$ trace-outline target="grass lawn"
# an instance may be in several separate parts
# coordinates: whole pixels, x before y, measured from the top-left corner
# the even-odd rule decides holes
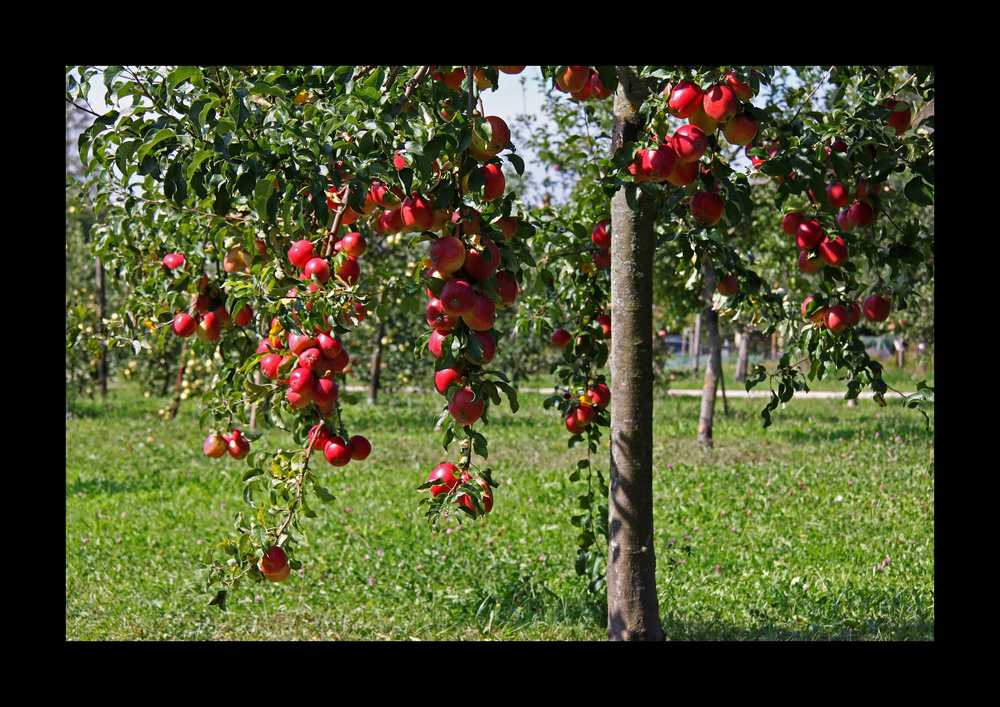
[[[215,593],[205,587],[201,570],[207,552],[230,533],[241,499],[242,462],[204,457],[196,404],[188,400],[172,423],[156,418],[165,401],[123,384],[106,401],[70,400],[66,432],[66,640],[526,640],[605,641],[604,596],[591,594],[574,570],[577,529],[570,524],[583,483],[568,480],[582,451],[566,448],[568,435],[555,413],[542,410],[543,395],[522,393],[520,411],[494,410],[488,429],[493,475],[501,481],[492,514],[477,522],[445,523],[432,535],[417,506],[421,493],[414,490],[436,463],[458,456],[444,451],[432,426],[442,400],[437,394],[383,396],[378,406],[347,406],[348,425],[374,442],[370,459],[339,468],[323,464],[324,484],[338,499],[330,504],[312,503],[319,517],[306,520],[297,555],[305,567],[282,584],[244,584],[223,612],[206,604]],[[663,626],[669,640],[932,640],[934,636],[934,426],[894,401],[884,409],[865,399],[851,408],[841,400],[794,400],[765,431],[754,418],[760,400],[729,400],[727,416],[717,405],[714,450],[704,451],[695,444],[699,399],[659,397],[656,408],[654,476],[657,584]],[[276,448],[292,444],[287,434],[273,429],[253,445]],[[607,476],[607,457],[596,462]]]

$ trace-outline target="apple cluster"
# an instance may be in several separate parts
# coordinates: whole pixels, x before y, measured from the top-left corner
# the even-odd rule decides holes
[[[233,428],[229,434],[217,432],[210,433],[204,442],[203,449],[204,454],[213,458],[220,458],[228,452],[231,457],[237,460],[243,460],[250,452],[250,444],[239,429]]]
[[[253,309],[246,303],[237,313],[230,312],[226,305],[226,294],[205,275],[198,280],[198,291],[189,307],[190,313],[183,311],[176,312],[171,324],[171,329],[176,336],[186,338],[194,335],[197,339],[209,343],[217,341],[223,331],[234,327],[241,328],[250,323],[253,318]],[[164,267],[171,270],[186,266],[184,255],[173,253],[165,255],[163,261]]]
[[[431,471],[427,480],[432,484],[429,489],[432,497],[436,498],[442,495],[455,497],[459,506],[465,507],[476,517],[490,513],[493,507],[494,495],[493,488],[487,480],[480,476],[473,477],[467,470],[463,470],[453,463],[447,462],[442,462]],[[472,497],[460,486],[473,481],[478,485],[481,495],[481,513]]]
[[[555,79],[557,89],[570,95],[571,99],[581,102],[593,99],[604,100],[610,97],[614,92],[605,87],[597,71],[588,66],[567,66],[563,71],[557,74]]]

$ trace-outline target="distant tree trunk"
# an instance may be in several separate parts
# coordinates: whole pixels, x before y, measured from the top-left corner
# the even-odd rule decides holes
[[[105,317],[105,281],[103,264],[100,258],[95,258],[96,297],[97,297],[96,309],[100,350],[100,356],[98,362],[98,381],[101,397],[107,398],[107,345],[104,333],[103,324]]]
[[[693,375],[696,377],[699,371],[700,363],[701,336],[701,330],[702,316],[700,312],[696,316],[693,334],[692,338],[691,353],[693,357]]]
[[[371,361],[371,368],[370,385],[368,399],[368,403],[373,405],[377,404],[377,400],[380,381],[380,376],[381,362],[383,347],[382,341],[384,337],[386,325],[383,318],[379,325]]]
[[[188,340],[186,337],[183,341],[181,352],[179,358],[179,366],[176,379],[175,392],[174,398],[171,406],[168,412],[167,421],[175,419],[178,411],[181,398],[183,377],[186,369],[186,356]]]
[[[894,345],[896,356],[896,363],[899,368],[903,368],[905,364],[905,349],[906,345],[905,338],[901,331],[899,335],[895,340]]]
[[[748,324],[743,331],[740,341],[735,369],[734,380],[739,383],[745,382],[747,374],[749,349],[749,345],[752,329]]]
[[[718,327],[718,314],[711,306],[712,293],[716,287],[714,271],[710,266],[704,267],[705,282],[705,307],[701,315],[705,324],[708,347],[708,355],[703,386],[697,440],[702,447],[713,447],[712,430],[716,394],[721,373],[721,344]]]
[[[613,388],[611,412],[609,492],[609,551],[607,569],[608,635],[610,640],[663,640],[664,635],[660,621],[656,588],[652,493],[653,351],[652,341],[653,259],[655,237],[652,198],[640,189],[636,212],[629,207],[624,187],[613,196],[611,207],[612,233],[612,267],[611,280],[612,334],[609,367]],[[619,84],[615,98],[611,152],[638,139],[643,121],[638,109],[650,90],[638,80],[632,67],[617,67]]]

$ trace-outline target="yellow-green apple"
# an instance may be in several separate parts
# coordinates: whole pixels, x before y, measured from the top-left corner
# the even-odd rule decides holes
[[[468,387],[455,391],[449,399],[448,408],[449,413],[456,422],[461,425],[470,425],[479,420],[485,409],[485,402],[483,398],[477,399],[475,393]]]
[[[230,248],[224,257],[223,264],[225,272],[230,273],[242,271],[248,271],[253,258],[252,254],[248,253],[243,250],[241,246],[237,245]]]
[[[724,210],[724,199],[720,194],[703,191],[697,191],[691,197],[689,204],[689,211],[696,222],[705,227],[715,226],[721,220]]]

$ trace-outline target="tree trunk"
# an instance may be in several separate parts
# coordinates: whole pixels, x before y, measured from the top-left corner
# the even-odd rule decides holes
[[[748,324],[743,330],[739,345],[734,377],[735,382],[744,383],[747,375],[749,349],[749,345],[752,329]]]
[[[180,405],[183,379],[186,367],[186,356],[188,341],[187,337],[183,341],[178,370],[176,378],[175,393],[172,403],[167,415],[167,420],[172,421],[176,416]]]
[[[712,430],[716,393],[721,373],[721,344],[718,327],[718,315],[711,305],[711,298],[716,286],[714,271],[710,265],[703,269],[705,280],[705,306],[702,317],[706,330],[708,353],[703,387],[697,440],[702,447],[713,447]]]
[[[640,189],[635,212],[627,203],[625,188],[614,194],[611,206],[612,236],[611,296],[612,312],[612,332],[609,368],[613,386],[611,413],[609,492],[609,551],[607,569],[608,634],[610,640],[662,640],[664,636],[659,616],[656,586],[652,494],[653,349],[652,342],[653,254],[654,248],[653,199]],[[643,123],[638,109],[650,90],[637,79],[632,67],[618,67],[619,85],[615,98],[612,151],[636,140]]]
[[[104,333],[103,324],[105,317],[105,283],[103,263],[100,258],[95,258],[96,297],[97,295],[96,309],[100,350],[100,357],[98,361],[98,381],[100,393],[103,398],[107,398],[107,345]]]
[[[700,363],[701,336],[702,314],[698,313],[695,318],[694,330],[692,335],[691,354],[693,357],[693,375],[696,377],[699,371]]]
[[[377,400],[380,381],[381,360],[383,347],[382,340],[384,338],[386,325],[384,318],[380,321],[371,362],[370,385],[368,399],[368,403],[372,405],[377,404]]]

